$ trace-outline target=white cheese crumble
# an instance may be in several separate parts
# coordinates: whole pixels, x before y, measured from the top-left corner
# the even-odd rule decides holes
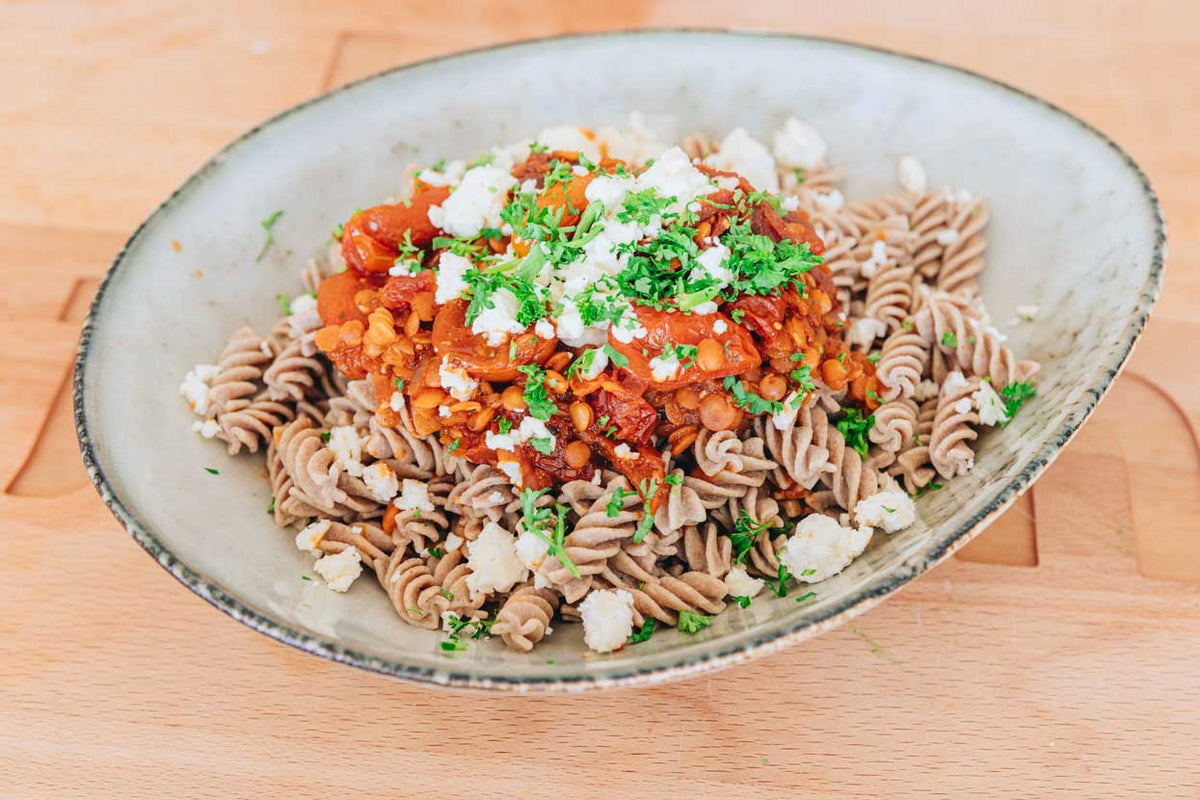
[[[592,353],[590,362],[586,368],[581,368],[578,374],[583,380],[592,380],[599,376],[607,367],[609,363],[609,358],[606,352],[601,348],[586,351]]]
[[[618,459],[625,460],[632,460],[638,458],[639,454],[637,452],[633,451],[629,444],[623,442],[614,448],[614,454]]]
[[[467,170],[456,190],[439,206],[431,206],[427,214],[430,222],[450,235],[472,239],[485,227],[498,228],[501,223],[500,214],[507,200],[508,190],[517,183],[508,171],[491,165],[485,165]]]
[[[361,557],[358,551],[353,545],[336,554],[325,555],[314,564],[313,570],[324,579],[328,588],[336,592],[345,592],[362,572]]]
[[[500,434],[489,431],[485,434],[485,443],[488,448],[495,450],[515,451],[516,447],[533,439],[545,439],[549,441],[549,445],[552,449],[556,443],[556,438],[543,421],[531,416],[525,416],[519,426],[514,427],[507,434]]]
[[[536,571],[541,565],[548,554],[549,546],[543,539],[526,530],[522,529],[516,541],[515,550],[520,561],[531,571]]]
[[[329,432],[328,448],[334,453],[336,465],[351,476],[362,476],[364,467],[361,462],[362,452],[362,441],[358,431],[353,425],[333,427]]]
[[[613,337],[618,341],[625,344],[632,343],[634,339],[645,337],[648,333],[647,329],[642,325],[639,318],[631,305],[627,305],[623,311],[621,317],[612,325],[611,332]]]
[[[526,326],[519,323],[516,319],[520,304],[514,294],[509,289],[499,289],[490,296],[491,307],[480,312],[472,324],[471,331],[476,334],[485,336],[489,345],[495,347],[500,345],[512,334],[524,332]]]
[[[304,527],[295,537],[295,544],[297,548],[319,556],[321,552],[319,546],[331,525],[329,519],[320,519]]]
[[[478,382],[469,376],[465,368],[451,364],[448,357],[444,357],[439,367],[439,376],[442,387],[446,390],[456,399],[462,401],[470,400],[478,386]]]
[[[927,189],[927,179],[924,165],[915,157],[908,154],[899,159],[897,166],[898,180],[902,188],[909,192],[916,193],[925,193]]]
[[[799,394],[797,391],[792,391],[782,402],[782,410],[777,412],[772,413],[771,418],[772,425],[779,431],[786,431],[793,425],[798,414],[801,403],[798,402]]]
[[[733,281],[733,274],[726,264],[730,256],[730,249],[722,244],[716,243],[702,251],[695,259],[697,266],[692,273],[693,278],[701,277],[706,274],[718,282],[717,288],[723,288]]]
[[[607,213],[612,215],[624,200],[629,191],[635,188],[635,179],[602,175],[593,179],[585,189],[585,196],[589,202],[602,202]]]
[[[695,315],[703,315],[715,313],[718,311],[719,307],[715,301],[709,300],[698,304],[692,307],[688,313]]]
[[[978,390],[972,393],[971,397],[978,412],[980,424],[995,426],[1003,423],[1008,420],[1004,403],[994,389],[989,381],[981,381]]]
[[[394,499],[393,504],[398,510],[405,511],[417,510],[431,512],[436,510],[429,495],[428,485],[424,480],[404,479],[401,485],[402,486],[400,495]]]
[[[445,540],[443,550],[448,553],[457,551],[463,544],[465,540],[455,533],[450,533]]]
[[[861,500],[855,505],[854,512],[858,524],[880,528],[890,534],[908,527],[915,522],[915,505],[911,497],[901,489],[893,487],[877,493]]]
[[[589,345],[599,345],[606,341],[609,328],[609,322],[605,321],[595,325],[585,326],[579,308],[570,297],[564,297],[561,302],[562,309],[557,318],[557,330],[560,341],[568,347],[581,347]]]
[[[550,151],[576,152],[581,153],[593,161],[599,161],[601,157],[599,146],[595,139],[586,135],[579,127],[567,126],[555,126],[541,130],[535,138],[536,143],[544,146]]]
[[[386,503],[392,500],[399,490],[399,482],[395,472],[391,466],[385,462],[379,461],[364,468],[362,476],[364,483],[374,499],[381,503]]]
[[[958,241],[961,234],[956,228],[947,228],[938,232],[935,238],[938,244],[944,246],[948,246]]]
[[[784,124],[783,128],[775,133],[773,139],[773,150],[776,161],[788,167],[797,167],[810,169],[823,163],[828,151],[827,145],[817,130],[792,116]]]
[[[788,212],[796,211],[800,205],[799,197],[795,195],[789,195],[782,198],[780,202],[781,208]]]
[[[748,180],[756,189],[778,194],[779,185],[775,159],[764,145],[752,137],[744,128],[738,127],[731,131],[720,143],[716,152],[709,155],[705,160],[706,165],[719,170],[735,172]]]
[[[389,402],[389,406],[393,411],[400,412],[404,409],[404,399],[402,393],[398,390],[393,392]]]
[[[696,169],[682,150],[676,146],[665,151],[637,179],[638,188],[643,189],[653,187],[663,197],[673,196],[677,201],[668,209],[677,212],[696,197],[710,194],[716,187],[705,174]]]
[[[675,352],[671,352],[650,358],[649,365],[651,369],[652,376],[655,381],[662,382],[668,381],[675,377],[680,371],[680,362]]]
[[[810,583],[818,582],[841,572],[851,561],[864,551],[873,533],[871,527],[861,526],[856,529],[843,527],[830,517],[814,513],[804,518],[797,526],[795,533],[778,553],[779,560],[797,580]]]
[[[919,382],[914,390],[914,399],[920,403],[938,396],[940,388],[937,383],[928,379],[926,379]]]
[[[217,365],[197,364],[193,369],[187,372],[184,379],[179,388],[180,395],[184,396],[193,412],[198,415],[203,416],[208,413],[210,384],[220,371]]]
[[[589,593],[578,606],[584,630],[584,639],[588,647],[597,652],[609,652],[621,648],[632,634],[634,605],[632,595],[626,590],[596,590]]]
[[[827,213],[832,213],[837,211],[843,207],[845,203],[844,197],[840,190],[834,189],[826,193],[816,192],[812,193],[812,200],[814,204],[818,209]]]
[[[761,591],[765,584],[764,580],[751,577],[742,566],[734,566],[724,580],[728,594],[735,597],[754,597]]]
[[[728,330],[728,326],[726,322],[721,319],[717,319],[713,324],[712,328],[714,333],[719,334],[723,334]]]
[[[537,321],[534,327],[534,332],[539,338],[547,340],[555,338],[555,329],[553,324],[548,320],[543,318]]]
[[[861,264],[861,272],[864,277],[869,279],[875,275],[878,269],[884,265],[888,259],[887,247],[885,242],[877,239],[872,244],[870,257]]]
[[[474,269],[472,263],[464,257],[447,251],[440,254],[436,279],[435,301],[439,304],[444,304],[459,298],[468,287],[465,277],[468,271]]]
[[[216,420],[210,419],[203,422],[198,420],[193,422],[191,426],[191,431],[197,433],[207,440],[213,438],[220,432],[220,427]]]
[[[519,461],[501,461],[497,464],[497,468],[507,476],[513,485],[518,487],[522,485],[522,480]]]
[[[494,522],[489,522],[475,540],[467,543],[468,565],[472,571],[466,580],[472,596],[494,591],[506,592],[527,577],[528,571],[516,553],[514,536]]]

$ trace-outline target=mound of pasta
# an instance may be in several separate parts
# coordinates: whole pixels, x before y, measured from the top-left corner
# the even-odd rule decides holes
[[[200,435],[224,441],[230,454],[265,452],[275,522],[296,529],[295,545],[317,557],[313,567],[332,591],[346,591],[365,568],[374,572],[401,619],[415,626],[449,631],[443,650],[464,649],[470,639],[497,635],[511,648],[528,652],[560,622],[582,622],[587,646],[602,653],[647,640],[660,624],[694,635],[733,602],[744,609],[765,591],[778,596],[838,574],[867,547],[876,529],[890,534],[914,523],[914,497],[972,469],[977,435],[986,426],[1004,426],[1033,391],[1034,362],[1018,360],[990,321],[977,292],[989,213],[983,200],[962,189],[927,190],[924,166],[908,156],[899,162],[900,191],[847,203],[825,161],[826,144],[814,129],[790,118],[768,147],[737,128],[717,144],[695,134],[678,146],[661,145],[641,126],[625,132],[559,127],[470,161],[439,162],[407,173],[403,198],[357,211],[334,232],[329,251],[302,272],[306,292],[284,303],[286,315],[264,336],[248,328],[236,332],[215,364],[195,366],[181,385]]]

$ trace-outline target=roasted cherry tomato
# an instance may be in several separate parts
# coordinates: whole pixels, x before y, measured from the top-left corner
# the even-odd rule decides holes
[[[465,320],[468,302],[459,298],[441,307],[434,319],[432,333],[434,349],[439,356],[453,355],[473,378],[490,381],[512,381],[520,376],[515,366],[544,362],[555,350],[557,338],[541,339],[531,332],[516,334],[514,338],[513,357],[510,361],[510,341],[496,347],[488,344],[485,336],[473,333]]]
[[[365,324],[367,315],[360,310],[355,302],[355,296],[360,290],[373,288],[369,280],[351,270],[347,270],[324,279],[318,287],[317,296],[317,311],[324,325],[340,325],[352,319],[360,320]]]
[[[429,187],[416,193],[405,203],[379,205],[356,213],[343,227],[342,248],[344,259],[350,267],[363,273],[386,274],[399,254],[399,248],[407,233],[412,244],[420,248],[428,248],[439,231],[430,221],[428,215],[429,207],[442,203],[449,195],[449,187]]]
[[[645,400],[638,395],[613,382],[605,381],[604,386],[588,397],[600,433],[620,441],[636,443],[649,443],[658,419],[657,411]]]
[[[634,309],[647,334],[628,343],[620,342],[610,330],[609,344],[628,359],[628,369],[656,389],[678,388],[699,381],[744,373],[762,363],[750,332],[719,312],[708,314],[685,314],[635,305]],[[693,346],[698,348],[686,367],[679,369],[673,377],[656,380],[649,361],[675,345]]]
[[[787,239],[799,244],[808,243],[812,253],[818,255],[824,252],[824,242],[817,234],[806,214],[798,209],[790,212],[782,218],[768,202],[761,202],[753,211],[750,218],[751,229],[756,234],[769,236],[775,241]]]
[[[380,303],[386,308],[394,310],[411,306],[413,298],[417,293],[435,291],[436,287],[436,276],[432,270],[423,270],[414,274],[394,276],[389,277],[380,294]]]

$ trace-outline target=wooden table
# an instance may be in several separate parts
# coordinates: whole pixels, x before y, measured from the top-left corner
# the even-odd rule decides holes
[[[1200,453],[1200,372],[1194,362],[1200,331],[1200,151],[1200,14],[1188,0],[1121,5],[1033,0],[986,4],[849,0],[823,4],[657,2],[451,4],[398,2],[148,3],[117,0],[101,3],[9,3],[0,8],[0,261],[9,289],[0,300],[0,459],[4,532],[0,539],[0,797],[471,797],[640,798],[685,794],[690,798],[901,797],[1200,797]],[[1171,228],[1171,264],[1160,306],[1130,366],[1096,416],[1021,504],[966,551],[850,626],[771,658],[709,677],[649,690],[556,699],[489,697],[428,691],[317,660],[260,636],[215,612],[152,564],[105,511],[78,465],[65,387],[80,319],[98,279],[136,223],[220,145],[275,111],[363,74],[446,51],[563,31],[670,24],[784,29],[853,39],[944,59],[1014,83],[1076,112],[1113,136],[1144,166],[1161,194]]]

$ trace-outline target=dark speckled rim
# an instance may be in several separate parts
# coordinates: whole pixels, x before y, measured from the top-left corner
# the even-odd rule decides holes
[[[766,655],[829,630],[862,613],[962,547],[1011,504],[1039,476],[1075,434],[1123,368],[1159,294],[1165,263],[1165,224],[1157,197],[1144,173],[1123,149],[1088,123],[1050,103],[1000,81],[938,61],[836,39],[788,34],[697,29],[651,29],[539,38],[486,47],[406,65],[356,81],[277,114],[231,142],[166,199],[136,230],[117,256],[98,289],[80,336],[73,382],[74,417],[83,460],[100,497],[131,536],[173,576],[212,605],[250,627],[280,641],[321,657],[383,674],[433,686],[516,692],[577,692],[590,689],[641,686],[694,676]],[[824,611],[818,618],[801,620],[795,626],[769,632],[712,654],[681,653],[681,660],[673,665],[615,670],[607,674],[554,677],[480,677],[454,668],[432,669],[375,657],[283,625],[250,609],[178,560],[123,502],[104,473],[92,439],[84,401],[86,370],[97,316],[111,282],[145,229],[182,195],[221,163],[227,154],[260,131],[349,88],[421,66],[476,53],[519,48],[559,40],[716,34],[747,38],[814,41],[883,54],[925,64],[970,77],[1036,103],[1068,119],[1109,146],[1138,179],[1157,227],[1149,275],[1117,350],[1106,366],[1107,375],[1063,422],[1051,441],[974,519],[945,534],[926,551],[873,580],[872,585]]]

